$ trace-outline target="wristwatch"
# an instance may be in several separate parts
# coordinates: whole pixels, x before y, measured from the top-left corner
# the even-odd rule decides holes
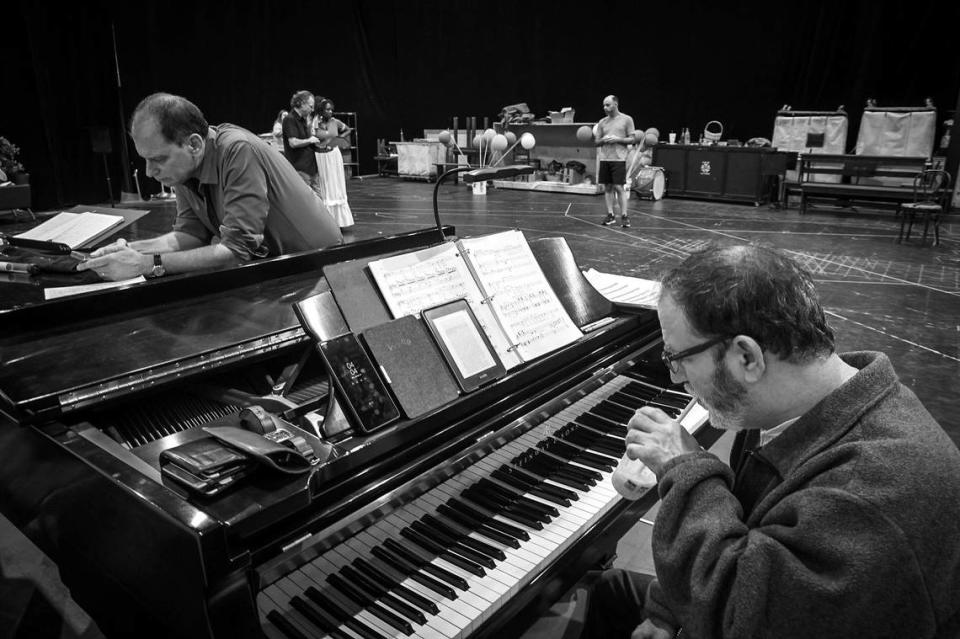
[[[164,266],[162,262],[161,254],[153,254],[153,267],[150,274],[150,277],[155,278],[160,277],[165,275],[166,271]]]

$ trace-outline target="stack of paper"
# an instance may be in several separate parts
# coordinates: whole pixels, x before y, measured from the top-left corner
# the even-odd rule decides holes
[[[61,212],[54,217],[28,231],[17,235],[18,238],[55,242],[68,245],[72,249],[79,248],[95,239],[101,238],[110,230],[124,222],[124,218],[120,216],[88,212],[77,213]]]
[[[589,269],[583,273],[587,279],[599,293],[611,301],[626,306],[633,306],[656,310],[660,291],[660,283],[656,281],[599,272],[594,269]]]

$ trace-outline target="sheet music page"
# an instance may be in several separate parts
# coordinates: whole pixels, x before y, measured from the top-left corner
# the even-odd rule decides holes
[[[522,360],[509,347],[509,342],[493,316],[488,306],[482,303],[482,294],[457,246],[451,242],[434,247],[370,262],[368,266],[389,309],[395,318],[411,315],[417,315],[424,309],[462,298],[467,300],[505,367],[509,369],[519,364]]]
[[[613,302],[656,310],[660,291],[660,285],[657,281],[600,272],[592,268],[584,272],[584,276],[602,295]]]
[[[74,213],[62,212],[32,229],[15,236],[20,238],[27,239],[57,242],[65,244],[74,249],[107,230],[122,223],[125,219],[121,216],[109,215],[91,212]]]
[[[45,300],[57,299],[63,297],[112,288],[122,287],[127,285],[146,281],[142,275],[137,277],[125,280],[104,282],[90,284],[60,287],[52,287],[44,289]]]
[[[569,316],[546,279],[523,234],[519,231],[512,230],[485,236],[462,240],[458,243],[465,248],[467,259],[491,306],[507,335],[508,340],[513,343],[524,360],[530,360],[577,340],[582,334]]]

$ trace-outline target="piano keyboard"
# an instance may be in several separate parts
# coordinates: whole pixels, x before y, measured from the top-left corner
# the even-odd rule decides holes
[[[676,416],[690,397],[620,375],[552,416],[545,421],[333,548],[264,588],[256,598],[265,634],[273,639],[299,639],[315,637],[378,639],[392,637],[448,638],[469,636],[620,501],[610,477],[624,451],[625,424],[638,407],[653,404]]]

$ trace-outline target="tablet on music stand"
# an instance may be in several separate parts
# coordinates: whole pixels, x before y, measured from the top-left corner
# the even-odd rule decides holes
[[[505,375],[506,370],[466,300],[461,299],[422,311],[422,316],[437,344],[451,369],[458,384],[464,392],[470,392]]]

